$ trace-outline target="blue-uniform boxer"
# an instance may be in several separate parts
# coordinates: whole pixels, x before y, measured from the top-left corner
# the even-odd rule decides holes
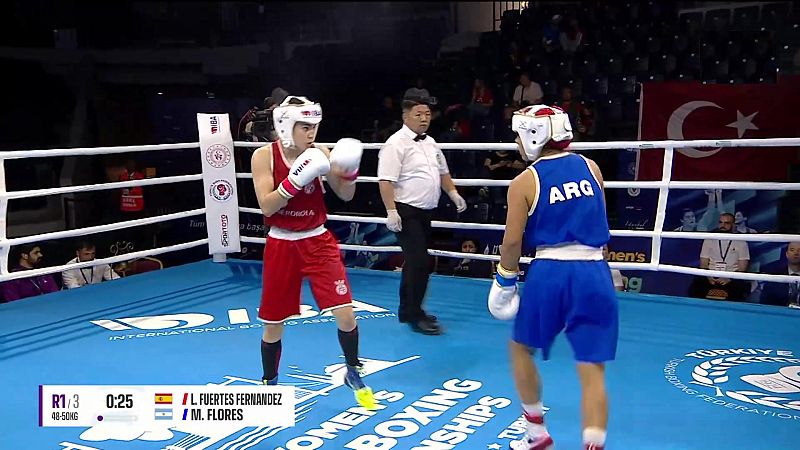
[[[572,131],[567,114],[557,107],[534,105],[516,112],[512,119],[512,128],[518,135],[517,141],[522,157],[533,163],[510,183],[508,194],[508,212],[500,263],[488,300],[489,309],[496,318],[515,319],[510,349],[515,380],[528,424],[526,436],[521,440],[512,442],[510,447],[515,450],[547,450],[553,448],[553,440],[544,426],[540,377],[531,356],[533,349],[542,349],[545,361],[556,336],[564,330],[573,349],[583,390],[583,441],[586,449],[604,450],[607,420],[607,402],[604,381],[604,363],[615,358],[618,330],[618,307],[610,269],[603,256],[602,249],[610,237],[604,201],[602,173],[593,161],[566,150],[572,138]],[[521,300],[517,288],[518,264],[524,237],[527,244],[536,248],[536,256],[530,267]]]

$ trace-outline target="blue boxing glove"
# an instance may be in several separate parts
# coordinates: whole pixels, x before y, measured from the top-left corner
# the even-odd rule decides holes
[[[514,318],[518,312],[520,300],[517,287],[518,273],[507,270],[502,265],[498,264],[497,268],[497,272],[488,296],[488,308],[493,317],[500,320],[510,320]]]

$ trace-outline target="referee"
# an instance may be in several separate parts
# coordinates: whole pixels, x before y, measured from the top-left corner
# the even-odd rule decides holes
[[[429,279],[429,257],[427,251],[431,243],[431,220],[434,208],[438,206],[441,188],[446,191],[460,213],[467,209],[466,201],[459,195],[450,175],[447,163],[441,150],[434,139],[426,135],[431,119],[431,111],[428,105],[429,99],[422,97],[406,97],[402,103],[402,113],[403,127],[390,136],[380,151],[377,171],[381,196],[387,211],[387,228],[397,234],[405,261],[402,272],[399,295],[400,299],[398,315],[401,323],[409,323],[413,330],[425,334],[441,334],[441,329],[435,316],[426,314],[422,307]]]

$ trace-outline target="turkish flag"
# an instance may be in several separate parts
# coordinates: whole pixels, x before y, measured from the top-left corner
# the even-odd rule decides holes
[[[639,140],[670,140],[774,138],[798,137],[800,130],[796,109],[800,103],[800,89],[797,84],[778,84],[726,85],[691,83],[644,83],[642,87]],[[789,165],[797,160],[797,149],[788,147],[693,148],[675,149],[672,180],[691,181],[787,181]],[[636,180],[661,180],[664,150],[641,150],[638,155]]]

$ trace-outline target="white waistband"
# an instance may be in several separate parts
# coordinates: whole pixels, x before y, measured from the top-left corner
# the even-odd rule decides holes
[[[604,260],[602,249],[580,244],[568,244],[557,246],[543,246],[537,247],[535,259],[569,260],[588,261]]]
[[[323,224],[318,227],[310,230],[298,231],[293,231],[271,226],[268,236],[272,238],[286,240],[295,241],[318,236],[326,232],[327,230]]]

